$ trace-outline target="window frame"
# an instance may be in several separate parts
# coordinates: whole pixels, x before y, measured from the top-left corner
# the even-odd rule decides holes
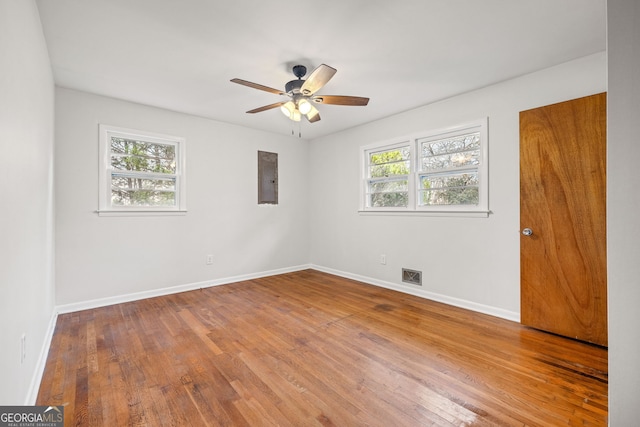
[[[99,124],[99,198],[98,202],[99,208],[97,212],[100,216],[121,215],[145,216],[150,215],[178,215],[186,213],[186,175],[185,171],[186,159],[186,142],[185,138],[169,135],[101,124]],[[176,202],[175,206],[121,206],[113,205],[111,200],[112,194],[111,186],[113,173],[119,173],[111,167],[111,140],[112,136],[163,145],[173,145],[175,149],[176,161],[176,169],[174,174],[167,174],[167,177],[175,178],[175,192]],[[146,177],[152,177],[153,173],[148,173]],[[144,172],[138,175],[145,176]]]
[[[487,217],[490,212],[489,207],[489,198],[488,117],[480,119],[463,124],[434,130],[418,132],[410,135],[368,145],[362,146],[360,151],[361,161],[361,176],[359,212],[363,214],[417,214],[431,216],[458,216]],[[369,178],[369,154],[408,145],[410,152],[409,197],[407,207],[369,207],[367,199]],[[477,170],[479,199],[478,204],[470,205],[420,205],[419,201],[420,183],[420,178],[425,175],[432,174],[455,174],[462,170]],[[468,134],[478,132],[480,139],[479,165],[472,165],[440,171],[425,171],[421,169],[421,157],[420,143],[427,141],[431,141]]]

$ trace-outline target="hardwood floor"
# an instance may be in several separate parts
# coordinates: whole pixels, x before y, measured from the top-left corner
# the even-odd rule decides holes
[[[361,426],[518,426],[607,425],[607,350],[524,327],[519,324],[311,270],[298,272],[73,313],[59,316],[38,398],[37,405],[65,405],[65,426]]]

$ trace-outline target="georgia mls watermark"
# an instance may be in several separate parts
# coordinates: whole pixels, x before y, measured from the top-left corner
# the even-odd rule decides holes
[[[64,406],[0,406],[0,427],[63,427],[64,423]]]

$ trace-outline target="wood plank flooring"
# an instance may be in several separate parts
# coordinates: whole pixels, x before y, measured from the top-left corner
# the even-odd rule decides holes
[[[65,405],[65,426],[522,426],[607,425],[607,350],[524,327],[519,324],[311,270],[292,273],[79,312],[59,316],[37,401],[37,405]]]

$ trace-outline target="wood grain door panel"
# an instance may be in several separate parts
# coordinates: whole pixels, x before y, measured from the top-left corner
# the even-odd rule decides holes
[[[521,235],[521,322],[529,326],[601,345],[607,346],[606,253],[606,95],[605,93],[520,112],[520,207],[521,229],[530,228],[534,233],[529,236]]]

